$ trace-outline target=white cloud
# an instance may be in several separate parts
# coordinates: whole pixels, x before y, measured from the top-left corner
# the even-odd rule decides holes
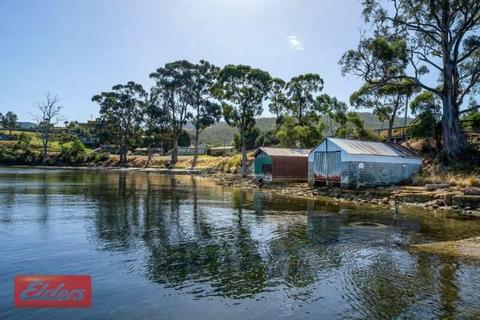
[[[292,48],[298,51],[303,51],[304,49],[303,45],[297,37],[296,35],[291,35],[286,37],[289,43]]]

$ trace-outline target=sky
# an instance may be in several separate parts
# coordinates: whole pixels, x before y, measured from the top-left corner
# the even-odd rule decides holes
[[[141,83],[147,90],[154,84],[148,75],[168,62],[184,59],[194,62],[204,59],[219,66],[230,64],[247,64],[264,70],[287,81],[292,77],[304,73],[319,73],[325,82],[324,92],[347,102],[350,94],[360,86],[361,80],[353,76],[342,77],[338,61],[345,51],[356,46],[362,25],[361,0],[78,0],[0,0],[0,112],[15,111],[21,121],[32,121],[35,103],[44,100],[47,93],[59,95],[64,120],[85,121],[98,116],[99,106],[91,101],[91,97],[100,92],[110,90],[113,85],[133,81]],[[262,116],[270,116],[267,111]]]

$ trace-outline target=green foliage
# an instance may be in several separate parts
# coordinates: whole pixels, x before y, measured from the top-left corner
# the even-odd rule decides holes
[[[218,73],[217,82],[213,91],[216,97],[222,101],[223,111],[224,118],[227,124],[238,129],[242,146],[242,175],[247,176],[247,162],[245,134],[255,127],[255,118],[260,116],[263,111],[263,102],[266,98],[271,86],[271,78],[269,74],[262,70],[243,65],[227,65]]]
[[[255,144],[257,147],[264,146],[274,146],[279,144],[280,142],[276,135],[276,130],[272,129],[271,130],[267,130],[261,131],[260,135],[256,138]]]
[[[438,97],[431,92],[427,91],[422,91],[414,97],[410,104],[410,107],[413,114],[420,114],[425,112],[429,112],[435,115],[441,115],[441,102]]]
[[[335,126],[340,127],[345,125],[347,121],[346,113],[348,108],[346,104],[338,100],[334,97],[332,97],[326,94],[323,94],[317,98],[317,103],[316,110],[321,114],[322,118],[327,125],[327,130],[329,135],[332,136],[335,134],[334,131]]]
[[[72,136],[71,141],[62,143],[61,146],[61,152],[59,158],[62,161],[67,164],[74,164],[83,163],[85,160],[86,151],[85,153],[85,147],[78,137]]]
[[[314,147],[316,145],[323,139],[324,124],[321,122],[306,124],[299,125],[294,117],[286,117],[283,122],[281,126],[277,130],[276,136],[280,142],[280,145],[284,147],[295,148],[295,147],[306,148]]]
[[[140,133],[140,127],[143,120],[146,104],[147,94],[141,85],[131,81],[124,85],[115,85],[110,92],[104,92],[93,97],[92,101],[97,102],[100,106],[100,117],[97,122],[98,129],[104,142],[108,142],[120,145],[120,163],[125,164],[127,160],[127,154],[128,146],[132,145],[138,141]]]
[[[31,150],[31,143],[32,139],[31,136],[28,135],[22,132],[18,137],[18,141],[16,143],[13,148],[15,151],[19,150],[25,152],[29,150]]]
[[[438,126],[439,122],[438,118],[432,112],[428,111],[423,111],[425,112],[420,113],[415,122],[408,130],[408,135],[414,138],[429,138],[434,137],[438,134],[440,134],[441,127]]]
[[[288,105],[288,100],[285,94],[285,89],[286,83],[281,79],[277,78],[273,78],[271,84],[271,89],[268,94],[269,105],[269,111],[276,116],[277,123],[279,123],[284,113],[287,109]]]
[[[0,163],[15,165],[15,164],[22,165],[33,165],[41,163],[41,157],[40,153],[36,152],[33,147],[31,143],[31,137],[25,133],[21,133],[18,140],[12,147],[4,146],[0,146]]]
[[[259,141],[257,141],[261,134],[261,130],[257,127],[254,127],[246,132],[245,135],[245,142],[247,150],[251,150],[259,147],[260,146]],[[235,134],[234,139],[234,145],[236,149],[240,151],[242,146],[241,142],[241,138],[239,134]]]
[[[192,123],[197,132],[199,133],[220,120],[221,114],[221,105],[212,99],[212,92],[214,83],[219,71],[219,68],[202,59],[198,64],[192,65],[190,69],[190,76],[187,83],[186,90],[190,107],[194,110],[194,114],[192,116]]]
[[[386,85],[402,80],[408,80],[439,98],[441,102],[443,115],[442,121],[443,143],[442,152],[454,157],[466,147],[467,143],[459,122],[459,111],[465,99],[477,93],[480,88],[480,37],[477,32],[480,27],[480,1],[474,0],[451,1],[413,0],[394,1],[393,4],[388,1],[367,0],[362,2],[364,7],[363,14],[371,33],[363,33],[357,48],[346,52],[340,61],[343,74],[349,73],[360,77],[369,84]],[[431,84],[431,79],[437,78],[437,84]],[[432,76],[424,77],[432,71]]]
[[[4,116],[1,112],[0,115],[0,123],[2,126],[4,128],[8,130],[9,130],[9,134],[11,135],[11,133],[16,127],[17,121],[18,119],[16,114],[11,111],[8,111]]]
[[[466,116],[464,116],[463,120],[467,121],[467,126],[468,126],[473,129],[480,129],[480,113],[479,111],[469,112]]]
[[[191,144],[191,138],[187,131],[183,129],[182,129],[179,135],[178,140],[178,145],[182,147],[189,147]]]
[[[288,99],[287,106],[288,113],[296,119],[299,124],[303,125],[316,118],[315,109],[317,102],[317,98],[319,94],[323,89],[323,80],[318,74],[309,73],[293,77],[286,85],[286,95]]]
[[[348,112],[346,115],[346,120],[344,125],[338,128],[335,135],[339,137],[358,139],[365,140],[377,140],[378,138],[372,131],[364,127],[364,122],[357,112]]]

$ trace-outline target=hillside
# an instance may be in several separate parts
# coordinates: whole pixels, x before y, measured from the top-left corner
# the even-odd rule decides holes
[[[208,128],[203,132],[201,133],[200,140],[202,144],[221,145],[228,144],[232,141],[234,136],[237,131],[236,129],[229,126],[226,123],[222,122]],[[365,124],[365,127],[373,130],[388,127],[388,122],[380,122],[376,116],[371,113],[365,112],[358,112]],[[268,130],[274,127],[275,118],[259,118],[257,121],[257,126],[262,130]],[[402,126],[404,123],[404,117],[399,117],[395,122],[395,126]],[[187,128],[192,133],[192,128],[190,124]],[[409,123],[412,119],[410,117],[408,121]]]

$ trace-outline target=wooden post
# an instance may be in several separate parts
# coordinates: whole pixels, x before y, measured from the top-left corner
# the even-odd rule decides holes
[[[325,158],[326,174],[326,186],[330,185],[329,184],[328,177],[329,168],[328,167],[328,137],[326,140],[326,147]]]

